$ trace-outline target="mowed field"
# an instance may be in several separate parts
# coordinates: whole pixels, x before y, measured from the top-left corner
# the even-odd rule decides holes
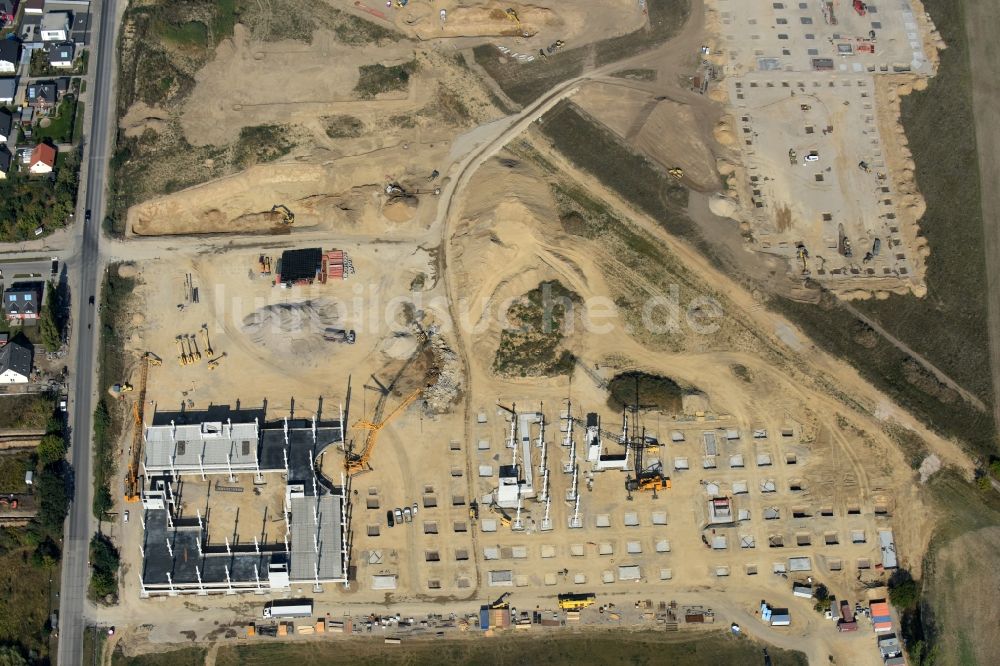
[[[978,664],[983,666],[1000,663],[1000,645],[995,641],[982,639],[995,631],[1000,615],[996,602],[996,594],[1000,579],[1000,496],[993,490],[983,491],[949,473],[940,473],[933,478],[928,489],[942,515],[925,562],[925,575],[921,607],[925,636],[931,648],[932,658],[913,662],[920,666],[924,664]]]
[[[322,666],[338,663],[351,663],[357,666],[405,664],[409,666],[546,664],[557,666],[582,664],[625,665],[683,664],[687,666],[714,666],[720,664],[763,664],[762,646],[750,640],[733,638],[715,633],[693,637],[682,633],[671,641],[662,633],[643,632],[608,635],[566,634],[512,638],[508,637],[445,641],[415,641],[392,647],[372,640],[338,640],[334,651],[328,642],[280,643],[223,647],[218,651],[216,666],[258,666],[292,662],[300,666]],[[805,656],[800,653],[767,648],[775,666],[806,664]]]
[[[893,295],[888,300],[863,302],[856,305],[990,406],[994,400],[988,353],[986,270],[980,183],[972,101],[972,79],[969,66],[969,40],[966,34],[965,3],[961,0],[927,0],[923,3],[948,46],[940,55],[940,70],[925,90],[902,97],[902,120],[916,166],[916,181],[928,207],[919,225],[932,250],[927,262],[928,295],[922,299]],[[993,43],[992,36],[984,33],[980,41]]]

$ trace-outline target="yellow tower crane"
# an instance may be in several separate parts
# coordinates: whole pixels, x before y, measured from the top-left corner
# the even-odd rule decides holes
[[[366,470],[369,466],[369,460],[375,447],[379,433],[388,423],[401,413],[415,400],[422,394],[423,389],[417,389],[405,397],[395,409],[379,423],[364,420],[356,422],[353,427],[357,429],[367,429],[368,433],[363,448],[360,453],[348,452],[345,459],[345,468],[348,474],[352,476]]]

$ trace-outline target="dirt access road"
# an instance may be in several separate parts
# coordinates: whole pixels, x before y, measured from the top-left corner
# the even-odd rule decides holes
[[[1000,63],[1000,44],[994,39],[995,17],[992,7],[985,3],[963,2],[972,78],[972,91],[980,178],[987,285],[989,340],[994,396],[1000,396],[1000,273],[996,269],[1000,264],[1000,190],[995,186],[1000,180],[1000,131],[995,122],[995,110],[1000,104],[1000,83],[995,76]],[[1000,424],[1000,400],[994,399],[994,421]]]

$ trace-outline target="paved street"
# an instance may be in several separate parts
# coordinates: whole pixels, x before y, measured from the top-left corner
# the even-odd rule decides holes
[[[95,45],[97,56],[93,73],[90,132],[85,136],[87,160],[81,171],[81,187],[85,189],[85,208],[92,210],[92,221],[85,226],[77,225],[75,250],[67,260],[74,290],[76,360],[71,400],[71,439],[70,460],[74,470],[74,495],[65,531],[60,604],[60,633],[57,663],[68,666],[82,663],[84,612],[89,575],[88,564],[89,539],[94,530],[92,518],[92,455],[91,446],[96,348],[97,309],[89,303],[90,296],[98,296],[100,225],[105,210],[107,162],[112,149],[109,124],[114,111],[112,88],[117,0],[105,0],[100,9],[100,25]]]

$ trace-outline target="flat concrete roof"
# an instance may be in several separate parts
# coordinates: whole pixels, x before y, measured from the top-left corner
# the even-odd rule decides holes
[[[145,430],[144,463],[147,473],[172,470],[187,471],[199,471],[202,467],[219,469],[230,466],[240,469],[252,469],[257,465],[259,433],[257,423],[229,423],[218,421],[195,424],[148,426]]]

